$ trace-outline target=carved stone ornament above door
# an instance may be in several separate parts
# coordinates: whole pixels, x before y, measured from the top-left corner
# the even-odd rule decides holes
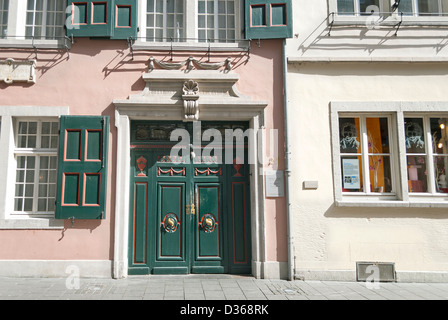
[[[199,88],[198,83],[192,80],[187,80],[189,81],[184,82],[183,89],[183,93],[182,98],[184,102],[184,116],[185,120],[199,120],[199,106],[198,102],[199,96]]]
[[[145,82],[145,87],[141,93],[130,95],[128,99],[122,100],[113,100],[118,112],[132,114],[139,118],[150,114],[151,118],[189,121],[204,120],[223,120],[236,118],[250,120],[256,114],[264,118],[264,109],[268,103],[264,101],[255,101],[250,97],[240,94],[236,88],[239,78],[238,74],[232,71],[227,72],[215,70],[175,70],[155,69],[147,73],[143,73],[142,77]]]

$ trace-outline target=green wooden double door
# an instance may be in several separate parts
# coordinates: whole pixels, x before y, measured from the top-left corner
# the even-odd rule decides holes
[[[245,129],[247,125],[243,123],[212,123],[202,122],[200,135],[208,128],[216,128],[223,134],[222,143],[204,143],[196,150],[191,147],[179,152],[172,152],[178,143],[170,141],[171,131],[178,129],[185,130],[193,140],[193,123],[187,123],[133,121],[131,127],[131,160],[129,254],[129,274],[169,274],[214,273],[251,274],[249,165],[247,163],[247,143],[239,144],[225,144],[224,139],[225,130]],[[226,155],[231,152],[233,163],[225,163]],[[244,156],[244,161],[237,159]]]

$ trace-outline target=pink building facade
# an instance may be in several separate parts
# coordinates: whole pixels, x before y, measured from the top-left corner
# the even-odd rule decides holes
[[[169,36],[159,39],[150,39],[149,34],[155,30],[148,22],[144,29],[141,24],[145,17],[153,17],[157,10],[144,1],[136,1],[139,30],[136,38],[118,39],[57,35],[56,24],[50,25],[50,17],[57,12],[50,1],[45,1],[43,9],[32,1],[0,1],[8,17],[3,23],[0,41],[0,111],[1,120],[0,193],[0,276],[66,276],[74,267],[80,275],[121,278],[132,274],[177,273],[248,273],[261,278],[285,278],[288,272],[288,235],[284,172],[285,168],[284,104],[283,87],[284,76],[283,39],[249,40],[239,31],[244,24],[244,3],[235,1],[216,1],[216,12],[208,11],[209,16],[227,15],[238,27],[226,29],[228,41],[200,41],[201,18],[203,1],[197,1],[196,14],[178,1],[174,13],[170,13],[169,0],[163,8],[164,21],[175,15],[184,27],[176,33],[195,34],[194,39],[173,41]],[[199,145],[189,140],[180,149],[184,158],[176,162],[171,151],[181,138],[170,140],[175,129],[191,134],[197,125],[201,126]],[[224,132],[245,132],[245,142],[227,147]],[[209,128],[214,140],[222,133],[222,143],[209,154],[212,139],[203,139]],[[48,21],[42,27],[48,33],[37,36],[39,28],[36,18],[42,9]],[[120,22],[119,10],[128,8],[126,4],[107,2],[117,9],[116,28]],[[103,121],[97,128],[88,127],[91,119]],[[35,17],[34,25],[28,26],[25,15]],[[92,13],[86,25],[102,18]],[[243,160],[236,157],[238,148],[243,150]],[[69,0],[67,12],[75,7]],[[226,3],[227,11],[222,11],[221,2]],[[89,2],[89,10],[99,3]],[[168,24],[160,27],[169,33]]]

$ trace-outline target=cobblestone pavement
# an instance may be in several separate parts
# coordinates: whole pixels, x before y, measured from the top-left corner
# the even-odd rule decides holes
[[[65,278],[10,278],[0,277],[0,300],[181,300],[185,301],[202,300],[301,300],[448,300],[448,283],[378,283],[379,288],[369,288],[366,283],[356,282],[266,280],[243,276],[217,275],[188,275],[186,276],[131,276],[125,279],[94,279],[88,278],[74,279],[69,277]]]

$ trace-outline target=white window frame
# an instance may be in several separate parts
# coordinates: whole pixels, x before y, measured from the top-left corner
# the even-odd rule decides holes
[[[43,2],[42,19],[42,24],[38,25],[36,25],[36,6],[37,0],[34,0],[34,6],[33,10],[30,11],[33,12],[33,23],[30,25],[26,24],[26,17],[25,20],[25,31],[27,27],[31,27],[33,31],[32,33],[36,40],[37,39],[44,40],[48,40],[47,37],[48,29],[55,27],[53,26],[55,25],[48,26],[47,21],[48,11],[53,12],[55,11],[50,11],[48,7],[48,0],[42,0]],[[34,34],[34,30],[38,27],[42,28],[42,32],[40,36],[35,36]],[[66,20],[65,16],[66,8],[65,6],[63,13],[63,18],[62,20],[64,24]],[[65,36],[65,30],[62,24],[63,35],[57,37],[61,37]],[[26,13],[27,16],[29,11],[29,10],[27,8]],[[26,37],[29,38],[29,36]]]
[[[54,48],[65,48],[67,45],[70,46],[70,42],[63,38],[53,39],[28,39],[26,36],[26,22],[27,4],[27,0],[17,0],[9,1],[7,39],[0,39],[0,48],[5,47],[30,48],[34,47],[47,49]]]
[[[448,194],[436,193],[433,187],[428,187],[428,193],[411,193],[408,189],[408,179],[404,119],[410,117],[424,117],[428,119],[434,117],[448,117],[448,102],[399,102],[395,101],[387,102],[330,102],[331,134],[333,158],[333,184],[336,206],[368,207],[435,207],[448,208]],[[395,155],[395,159],[391,154],[391,162],[395,167],[393,175],[395,182],[395,194],[361,193],[342,193],[342,181],[339,130],[339,118],[356,115],[390,116],[392,120],[389,124],[390,128],[389,136],[391,152]],[[434,176],[431,154],[428,159],[429,184],[433,184]],[[430,135],[430,129],[424,132]]]
[[[58,155],[58,148],[44,148],[41,146],[42,128],[42,122],[59,122],[57,117],[36,118],[22,117],[14,118],[14,126],[16,146],[15,145],[14,155],[16,167],[14,168],[17,174],[17,158],[21,156],[31,156],[35,157],[33,189],[33,207],[31,211],[15,211],[10,215],[26,215],[38,217],[45,217],[54,216],[54,211],[39,211],[38,208],[39,177],[40,169],[40,161],[42,156],[57,157]],[[19,122],[35,122],[37,126],[36,141],[36,148],[19,148],[18,144],[19,142]],[[14,199],[17,197],[14,194]]]
[[[181,42],[174,41],[154,42],[146,41],[146,27],[147,5],[147,0],[138,0],[139,10],[139,29],[138,38],[133,47],[135,50],[151,48],[152,49],[165,49],[169,48],[173,50],[198,50],[206,51],[209,47],[214,48],[225,48],[247,50],[247,43],[242,43],[244,39],[243,34],[238,34],[239,31],[245,29],[242,27],[244,24],[244,0],[237,0],[235,12],[236,34],[235,38],[242,40],[240,41],[237,40],[233,43],[216,42],[210,43],[206,42],[199,42],[198,37],[198,13],[199,9],[197,0],[184,0],[184,35],[187,41]],[[218,0],[214,0],[216,7],[218,4]]]
[[[412,16],[419,17],[420,15],[418,4],[418,1],[420,0],[411,0],[412,2]],[[437,16],[443,14],[443,0],[437,0],[438,2],[438,13],[434,12],[434,14],[438,14],[434,16]],[[399,12],[399,9],[398,10]],[[446,16],[446,13],[445,14]]]
[[[4,21],[3,16],[3,15],[5,12],[5,10],[3,10],[4,0],[0,2],[0,39],[7,35],[5,34],[7,33],[3,34],[8,28],[8,15],[6,15],[6,21]],[[9,8],[9,4],[8,2],[8,6]],[[4,28],[6,25],[6,29]]]
[[[0,138],[0,150],[3,150],[0,154],[0,179],[3,183],[0,184],[0,229],[58,229],[63,228],[64,221],[55,219],[54,214],[43,216],[32,216],[26,214],[18,215],[14,215],[14,201],[16,177],[16,166],[15,153],[16,149],[15,134],[15,119],[35,118],[44,119],[57,119],[60,115],[69,115],[69,107],[26,106],[0,106],[1,127]]]
[[[339,158],[345,157],[358,156],[362,157],[362,172],[363,179],[362,184],[364,187],[364,191],[360,192],[354,192],[342,193],[347,195],[356,197],[373,195],[385,199],[395,199],[397,192],[396,193],[397,186],[396,171],[395,167],[397,166],[396,159],[396,148],[393,137],[394,130],[392,124],[394,120],[393,114],[383,113],[341,113],[338,119],[345,118],[358,118],[360,123],[360,134],[361,153],[357,154],[343,153],[339,152]],[[384,192],[380,193],[373,191],[369,188],[370,180],[369,157],[373,154],[369,152],[367,131],[366,118],[387,118],[388,124],[389,153],[380,153],[377,155],[385,155],[390,158],[392,191],[388,192]]]
[[[354,0],[354,9],[353,16],[357,16],[357,17],[361,16],[365,16],[365,15],[370,13],[366,12],[361,12],[360,7],[360,0]],[[388,2],[389,0],[379,0],[379,4],[380,4],[379,8],[380,12],[382,12],[386,11],[385,5],[386,1]],[[340,15],[349,16],[351,15],[348,13],[345,13]],[[337,12],[337,1],[339,0],[336,0],[336,10],[332,12]]]
[[[380,0],[380,11],[370,15],[361,15],[359,11],[359,5],[358,8],[358,12],[356,12],[352,15],[346,14],[338,14],[337,0],[329,0],[329,17],[328,22],[333,25],[349,25],[364,26],[368,27],[373,25],[378,26],[395,26],[400,22],[402,26],[411,25],[420,25],[424,26],[433,25],[448,25],[448,2],[445,9],[446,11],[443,15],[427,16],[422,16],[415,13],[412,15],[401,15],[399,10],[391,11],[392,6],[395,2],[395,0]],[[447,0],[438,0],[442,2]],[[414,4],[417,0],[413,0]]]

